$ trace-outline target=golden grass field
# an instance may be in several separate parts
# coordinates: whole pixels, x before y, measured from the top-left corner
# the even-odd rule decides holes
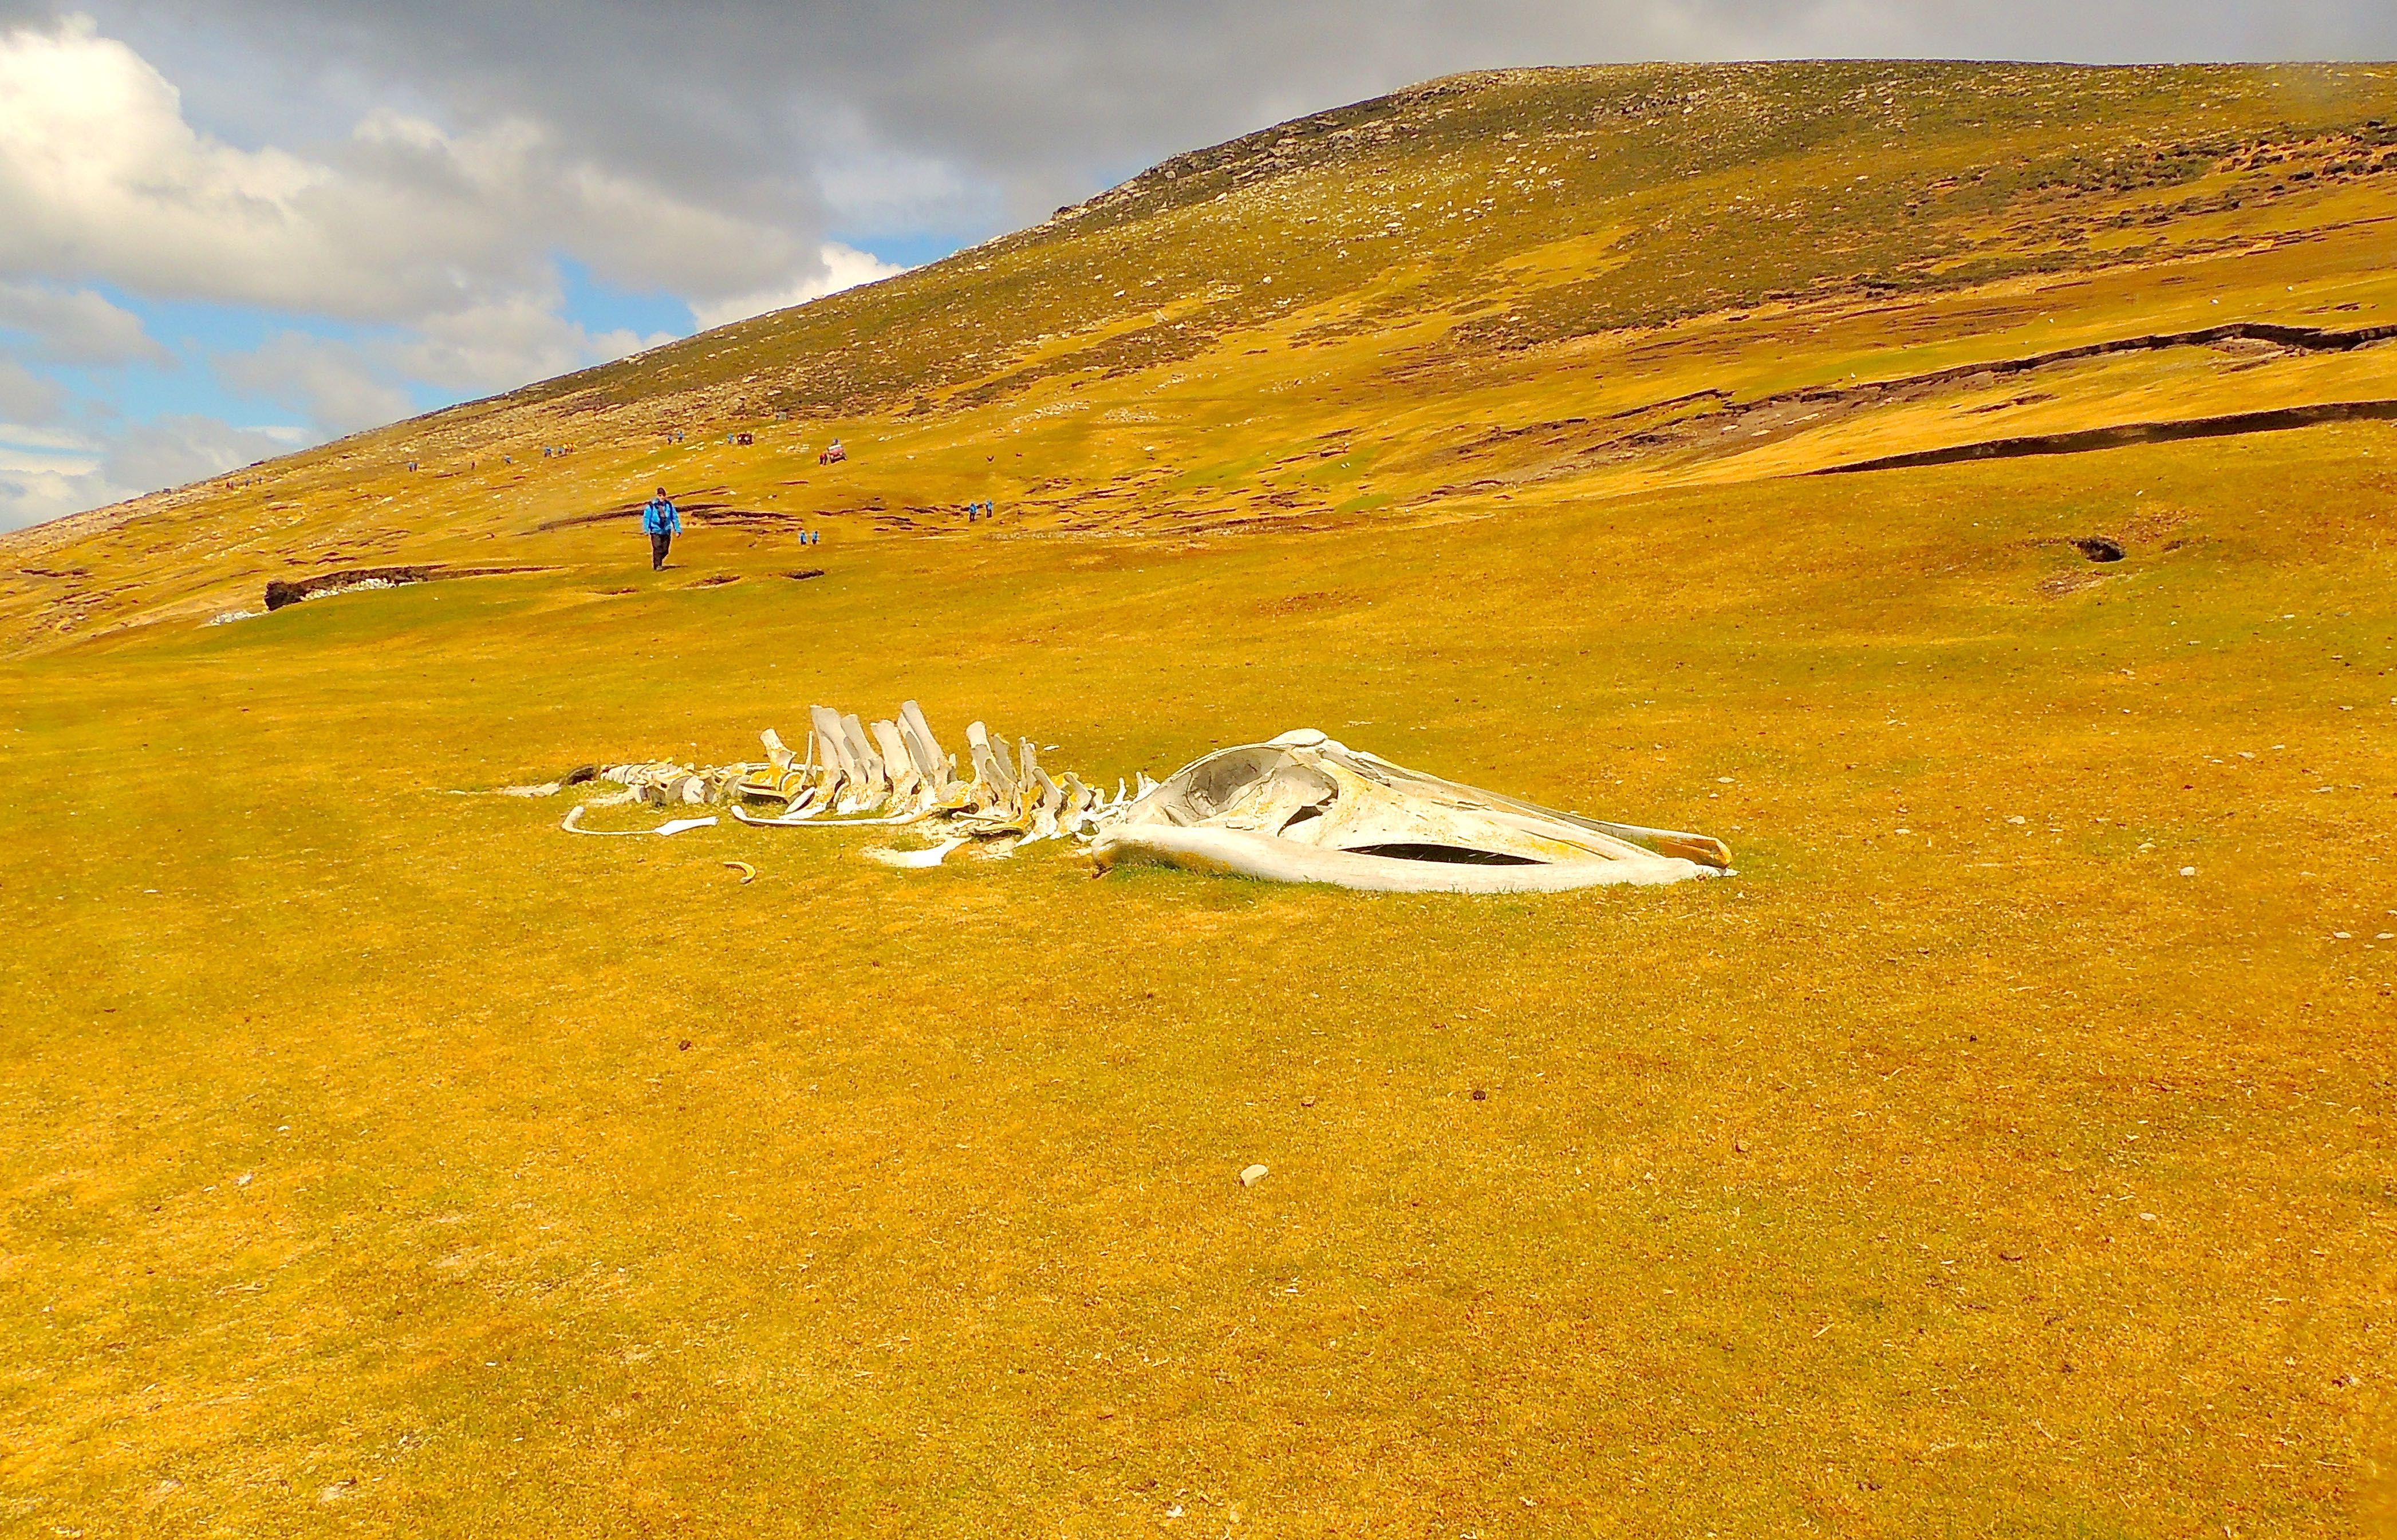
[[[1848,475],[1801,473],[1926,449],[2397,396],[2397,341],[2318,339],[2397,324],[2397,70],[2102,72],[1862,65],[1472,76],[1192,158],[1047,225],[867,291],[0,542],[0,1530],[46,1534],[2358,1534],[2397,1526],[2397,422],[2373,419]],[[631,846],[558,833],[568,803],[474,795],[595,760],[741,758],[818,701],[874,716],[910,697],[951,741],[977,716],[1095,781],[1308,725],[1404,763],[1563,808],[1719,835],[1738,853],[1733,880],[1529,898],[1401,898],[1084,865],[1052,847],[920,873],[866,864],[860,833],[715,828]],[[542,569],[335,596],[215,627],[268,579],[415,560]],[[660,575],[621,508],[662,478],[702,511]],[[1560,175],[1438,231],[1407,224],[1514,156]],[[2133,347],[2235,322],[2304,331]],[[1729,205],[1772,193],[1795,213],[1761,225]]]

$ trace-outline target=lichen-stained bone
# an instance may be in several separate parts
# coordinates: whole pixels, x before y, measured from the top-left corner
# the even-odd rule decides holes
[[[971,779],[965,782],[912,700],[891,719],[866,724],[822,706],[811,707],[808,754],[797,760],[773,730],[762,734],[767,762],[698,770],[668,762],[609,767],[600,776],[653,803],[722,803],[740,824],[785,829],[923,825],[941,853],[877,851],[875,858],[901,865],[933,864],[969,843],[986,857],[1043,840],[1084,840],[1100,871],[1133,862],[1371,891],[1482,892],[1551,891],[1602,885],[1667,883],[1729,872],[1732,852],[1711,837],[1593,820],[1410,770],[1307,730],[1207,754],[1160,783],[1139,774],[1136,792],[1105,797],[1070,771],[1051,777],[1031,738],[1018,738],[1014,751],[978,720],[965,730]],[[740,803],[783,799],[780,815],[757,816]]]
[[[1100,829],[1091,850],[1101,866],[1141,862],[1380,891],[1486,892],[1553,891],[1588,886],[1672,882],[1729,870],[1730,850],[1709,837],[1603,823],[1409,770],[1308,730],[1207,755],[1145,793]]]

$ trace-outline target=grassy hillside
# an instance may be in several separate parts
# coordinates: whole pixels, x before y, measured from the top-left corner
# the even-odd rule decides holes
[[[392,560],[580,561],[589,547],[561,524],[621,508],[661,480],[743,532],[957,530],[967,501],[994,500],[1007,531],[1209,529],[1489,510],[1533,483],[1560,497],[1761,479],[1900,450],[2313,403],[2389,399],[2397,280],[2385,258],[2397,199],[2397,70],[2058,70],[1922,63],[1532,71],[1456,78],[1290,124],[1164,165],[1048,222],[893,280],[194,487],[0,540],[0,632],[22,647],[254,606],[269,579]],[[853,459],[826,472],[814,452],[838,436]],[[2270,337],[2207,335],[2241,323],[2276,328]]]
[[[0,543],[0,1518],[29,1533],[2363,1533],[2397,1521],[2397,72],[1828,65],[1514,73],[1441,82],[1176,160],[1053,221],[885,285]],[[1455,778],[1595,814],[1719,834],[1740,856],[1733,881],[1539,899],[1384,898],[1020,859],[901,874],[859,860],[864,835],[716,828],[661,841],[575,840],[557,803],[471,795],[596,759],[740,757],[818,701],[876,715],[915,697],[951,739],[974,716],[1108,780],[1300,725]],[[331,597],[217,627],[267,582],[396,561],[541,569]],[[661,478],[703,509],[662,576],[618,510]]]

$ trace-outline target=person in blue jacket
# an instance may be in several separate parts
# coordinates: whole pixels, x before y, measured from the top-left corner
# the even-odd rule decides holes
[[[658,487],[654,498],[644,507],[642,524],[650,540],[653,570],[661,570],[664,568],[673,537],[680,531],[678,513],[663,487]]]

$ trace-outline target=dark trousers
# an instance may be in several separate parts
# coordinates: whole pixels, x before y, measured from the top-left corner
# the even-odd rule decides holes
[[[662,569],[666,560],[673,536],[669,531],[655,531],[650,534],[653,570]]]

